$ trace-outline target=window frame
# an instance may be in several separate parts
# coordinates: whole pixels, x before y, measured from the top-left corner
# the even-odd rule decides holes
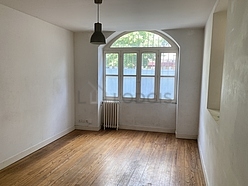
[[[103,91],[104,89],[103,94],[104,98],[107,98],[106,93],[106,76],[117,76],[118,78],[118,97],[113,97],[109,96],[107,97],[111,100],[118,98],[119,98],[120,94],[120,88],[119,90],[120,85],[119,87],[120,83],[120,53],[115,51],[116,52],[104,52],[104,56],[103,60],[104,58],[103,73]],[[118,54],[118,74],[116,75],[106,75],[106,54],[109,53],[114,53]],[[109,99],[105,99],[103,100],[107,100]]]
[[[137,82],[139,71],[138,67],[139,63],[138,65],[139,58],[138,60],[139,56],[139,51],[133,50],[127,50],[125,51],[121,51],[121,62],[120,66],[121,72],[120,76],[121,84],[120,83],[121,93],[120,91],[121,95],[120,96],[121,100],[126,100],[137,99],[138,88],[137,83]],[[124,62],[123,64],[124,58],[124,54],[129,54],[131,53],[135,53],[137,54],[136,69],[136,75],[124,75],[124,70],[123,66],[124,68]],[[124,97],[123,92],[123,85],[124,77],[128,77],[126,76],[132,77],[136,77],[136,93],[135,98],[130,98]]]
[[[172,47],[125,47],[111,48],[111,45],[122,36],[132,32],[124,32],[116,37],[105,46],[103,50],[103,100],[117,100],[127,102],[140,102],[138,103],[147,102],[156,102],[177,103],[177,93],[179,58],[179,47],[169,38],[165,35],[159,32],[155,31],[148,31],[157,34],[164,38]],[[145,75],[141,75],[142,53],[156,53],[155,70],[155,75],[151,76],[155,78],[154,83],[154,95],[155,93],[154,99],[141,98],[140,91],[141,93],[141,77]],[[130,75],[123,75],[123,66],[124,66],[123,62],[125,53],[137,53],[136,76],[136,97],[132,98],[124,97],[123,94],[123,78]],[[106,53],[118,53],[118,97],[114,97],[106,96]],[[176,53],[175,71],[175,75],[171,76],[161,75],[161,53]],[[161,77],[174,77],[174,99],[160,99],[160,83]]]

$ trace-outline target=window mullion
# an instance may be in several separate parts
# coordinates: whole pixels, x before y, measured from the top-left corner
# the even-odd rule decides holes
[[[178,51],[174,52],[176,53],[176,58],[175,67],[176,69],[174,79],[175,84],[174,89],[174,100],[178,101],[177,100],[177,98],[178,92],[177,94],[178,88],[178,80],[179,76],[178,78],[179,69],[179,65],[178,67],[179,63],[179,55]]]
[[[119,71],[118,76],[118,81],[119,79],[118,88],[119,93],[118,96],[119,100],[122,100],[123,90],[123,52],[120,52],[119,55],[119,59],[118,63],[119,61],[119,65],[118,68],[119,66],[118,73]]]
[[[175,78],[175,76],[171,76],[161,75],[160,78],[162,77],[171,78]]]
[[[106,56],[107,52],[104,52],[103,61],[104,61],[103,64],[103,98],[105,101],[106,97]]]
[[[140,101],[141,85],[141,51],[138,51],[137,54],[137,72],[136,87],[136,97],[137,101]]]
[[[159,100],[160,88],[160,77],[161,61],[161,55],[159,51],[157,51],[156,71],[155,70],[156,75],[155,73],[156,76],[155,79],[156,91],[155,89],[156,98],[157,102]]]

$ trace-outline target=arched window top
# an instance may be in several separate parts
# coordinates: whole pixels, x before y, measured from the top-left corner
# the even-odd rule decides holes
[[[115,41],[113,43],[110,47],[111,48],[124,48],[143,47],[172,47],[170,43],[164,38],[158,34],[152,32],[146,31],[135,31],[126,34],[120,37]]]

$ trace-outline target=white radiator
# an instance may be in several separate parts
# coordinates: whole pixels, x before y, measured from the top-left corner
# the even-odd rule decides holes
[[[103,119],[104,131],[106,127],[107,128],[116,128],[116,130],[118,130],[119,120],[119,101],[103,101]]]

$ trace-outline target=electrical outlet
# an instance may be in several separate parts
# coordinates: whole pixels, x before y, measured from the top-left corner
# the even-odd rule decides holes
[[[79,119],[78,122],[80,123],[84,123],[84,120],[83,119]]]
[[[91,124],[92,123],[92,119],[86,119],[86,123]]]

